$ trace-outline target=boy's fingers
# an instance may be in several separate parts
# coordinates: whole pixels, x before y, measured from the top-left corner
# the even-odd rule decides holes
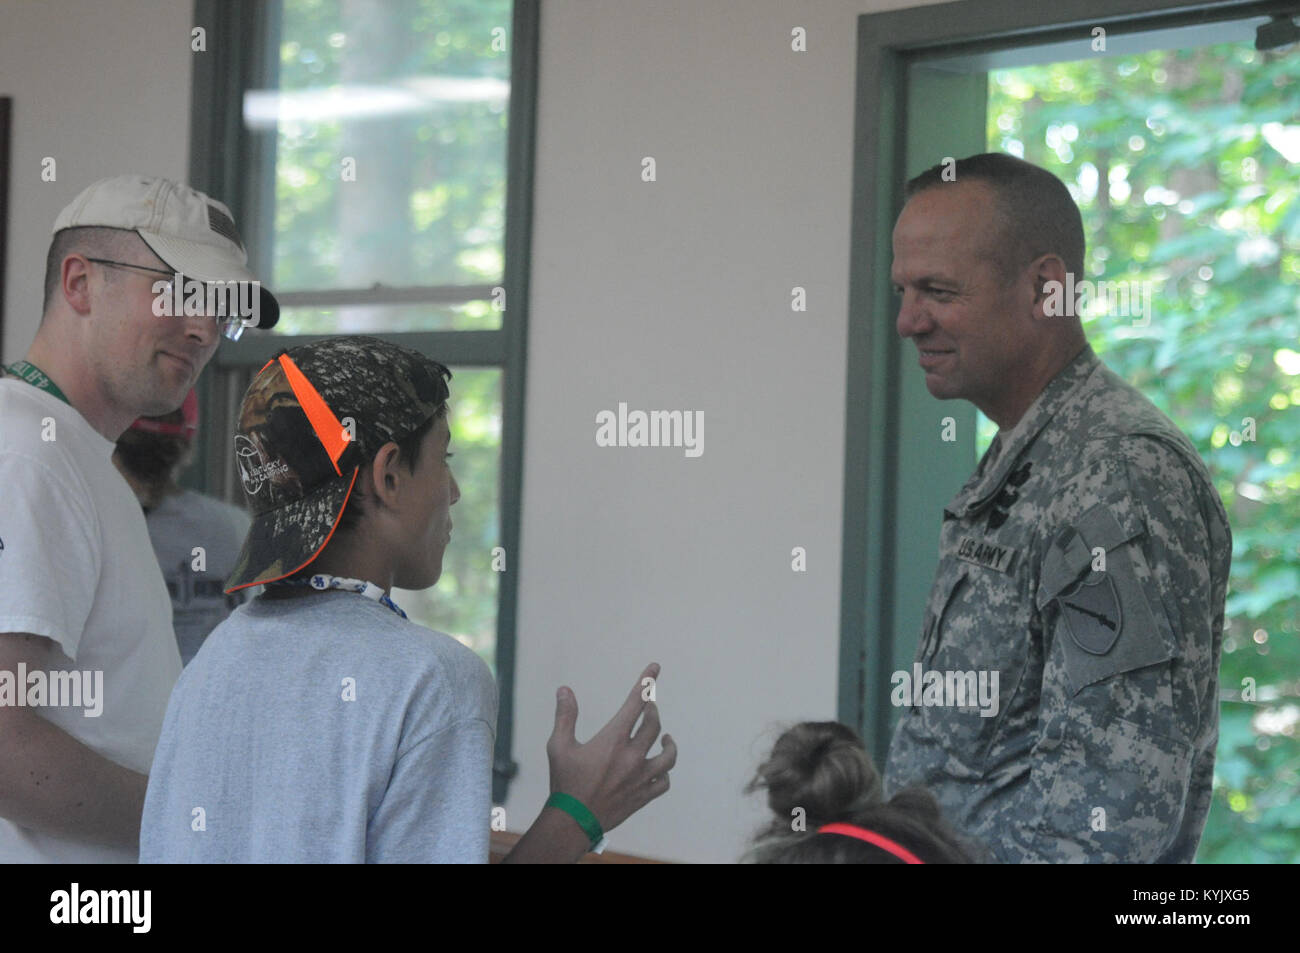
[[[649,685],[645,684],[645,679],[656,679],[660,670],[658,663],[651,663],[639,676],[623,705],[610,721],[620,729],[620,737],[629,737],[639,715],[648,701]]]
[[[634,748],[643,756],[650,750],[661,729],[661,722],[657,704],[652,701],[645,704],[644,715],[641,724],[631,739]]]
[[[649,785],[649,796],[646,801],[652,800],[665,794],[670,789],[670,782],[669,775],[665,773],[652,779]]]
[[[576,723],[578,712],[576,697],[570,689],[562,686],[557,692],[555,719],[551,741],[558,743],[576,743]]]
[[[667,774],[675,765],[677,758],[677,746],[670,735],[666,734],[662,738],[661,753],[652,758],[646,759],[646,771],[651,778],[666,778]]]

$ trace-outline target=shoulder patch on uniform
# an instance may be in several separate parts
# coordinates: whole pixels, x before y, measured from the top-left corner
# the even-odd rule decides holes
[[[1055,607],[1057,639],[1062,646],[1064,667],[1074,692],[1113,676],[1170,660],[1178,654],[1178,645],[1163,607],[1159,588],[1147,567],[1142,549],[1143,524],[1133,508],[1117,504],[1100,503],[1091,507],[1055,535],[1043,561],[1036,601],[1041,611],[1050,603]]]
[[[1103,655],[1109,652],[1118,638],[1123,626],[1122,606],[1112,577],[1106,572],[1093,572],[1073,587],[1057,597],[1062,619],[1073,641],[1084,651],[1094,655]]]

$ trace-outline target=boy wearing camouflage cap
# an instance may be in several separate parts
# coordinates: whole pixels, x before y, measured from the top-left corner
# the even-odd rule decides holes
[[[255,519],[227,589],[265,584],[267,593],[239,609],[211,634],[172,694],[152,771],[142,824],[141,859],[147,862],[486,862],[497,689],[485,663],[458,641],[409,622],[387,593],[394,587],[422,590],[438,581],[459,489],[448,465],[447,368],[411,350],[372,337],[330,339],[282,352],[259,372],[246,393],[235,443],[237,465]],[[575,741],[576,702],[567,688],[558,692],[555,730],[548,744],[553,796],[508,861],[575,861],[610,829],[666,790],[677,749],[666,734],[659,755],[646,757],[660,730],[657,706],[642,699],[639,680],[618,714],[585,746]]]

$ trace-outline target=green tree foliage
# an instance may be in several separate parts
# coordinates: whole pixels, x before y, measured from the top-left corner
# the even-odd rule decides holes
[[[509,56],[511,0],[284,0],[282,18],[275,151],[274,287],[287,291],[356,288],[499,283],[503,275]],[[376,316],[376,330],[496,327],[501,314],[483,302],[457,309],[401,308]],[[344,330],[331,312],[288,315],[291,334]]]
[[[1108,364],[1144,392],[1181,427],[1201,452],[1227,510],[1234,535],[1220,680],[1221,716],[1213,805],[1198,857],[1200,862],[1295,861],[1300,858],[1300,646],[1296,596],[1300,586],[1300,205],[1299,57],[1292,51],[1261,53],[1236,44],[995,72],[990,78],[989,148],[1014,153],[1053,171],[1070,186],[1082,210],[1089,246],[1086,266],[1089,279],[1157,281],[1149,325],[1141,326],[1130,315],[1094,314],[1084,317],[1089,339]]]

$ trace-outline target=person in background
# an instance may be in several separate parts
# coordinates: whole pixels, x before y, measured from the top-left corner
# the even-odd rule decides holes
[[[249,597],[247,589],[227,595],[224,591],[225,580],[233,568],[252,518],[241,508],[179,485],[178,477],[192,460],[193,443],[198,431],[199,410],[196,392],[191,389],[181,408],[164,416],[139,418],[119,437],[112,459],[134,491],[144,511],[150,538],[171,598],[173,626],[183,666],[189,664],[212,629]]]
[[[746,793],[765,789],[774,818],[756,837],[745,862],[786,864],[817,863],[878,864],[972,863],[981,858],[981,848],[962,839],[947,823],[935,798],[923,787],[909,787],[885,801],[880,775],[856,733],[838,722],[800,722],[779,736],[768,759],[760,766]]]

